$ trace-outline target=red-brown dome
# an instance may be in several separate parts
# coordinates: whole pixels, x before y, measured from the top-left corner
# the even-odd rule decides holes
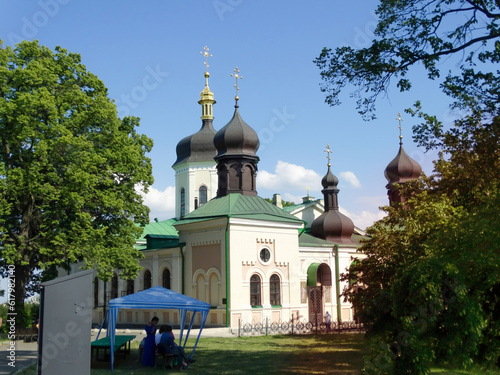
[[[418,178],[422,172],[422,168],[416,161],[406,154],[401,143],[400,148],[398,153],[396,157],[388,164],[385,170],[385,176],[389,184],[406,182],[406,181]]]

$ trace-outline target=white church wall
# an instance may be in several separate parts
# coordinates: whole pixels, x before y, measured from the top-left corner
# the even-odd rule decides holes
[[[291,307],[296,307],[299,301],[299,293],[293,291],[298,291],[300,285],[293,276],[298,272],[298,239],[297,234],[299,225],[295,224],[239,219],[231,219],[230,234],[230,245],[231,253],[230,258],[231,312],[232,316],[230,320],[232,328],[236,328],[237,320],[240,319],[244,322],[263,321],[268,318],[270,322],[277,319],[282,320],[289,320],[291,316]],[[258,274],[261,279],[261,307],[255,308],[250,305],[250,279],[253,274]],[[272,306],[270,302],[270,276],[276,273],[280,278],[280,306]],[[270,258],[267,262],[260,260],[260,251],[265,248],[271,252]]]

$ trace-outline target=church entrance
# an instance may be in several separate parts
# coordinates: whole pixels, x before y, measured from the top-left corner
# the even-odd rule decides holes
[[[325,263],[314,263],[309,266],[308,271],[307,285],[308,287],[308,303],[309,321],[315,324],[319,324],[323,322],[324,309],[325,299],[330,300],[324,291],[330,292],[332,284],[332,275],[330,267]]]
[[[323,318],[323,304],[322,287],[312,287],[309,292],[309,321],[318,324],[322,322]]]

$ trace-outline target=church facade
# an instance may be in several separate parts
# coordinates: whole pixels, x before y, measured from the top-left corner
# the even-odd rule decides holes
[[[350,287],[349,283],[340,281],[340,276],[360,254],[356,252],[365,233],[354,226],[353,221],[339,212],[337,180],[328,162],[325,177],[317,183],[323,185],[323,200],[306,196],[301,204],[283,208],[278,194],[271,203],[258,196],[256,188],[259,140],[257,134],[241,117],[236,95],[234,115],[226,125],[216,132],[213,125],[214,96],[209,87],[209,72],[205,71],[205,88],[200,95],[201,117],[202,123],[199,131],[179,141],[176,149],[177,159],[173,165],[176,187],[176,203],[175,218],[149,223],[136,245],[145,257],[139,261],[142,269],[135,280],[122,280],[116,275],[107,283],[94,277],[93,324],[101,324],[109,300],[159,285],[211,304],[211,309],[206,322],[206,326],[225,326],[235,330],[241,323],[287,322],[293,319],[322,323],[326,312],[330,313],[334,322],[355,321],[355,312],[350,304],[341,298],[342,291]],[[178,311],[132,310],[120,309],[118,324],[129,325],[144,324],[156,315],[163,322],[179,324]],[[397,181],[397,166],[391,169],[391,188]],[[235,69],[236,83],[239,74]]]

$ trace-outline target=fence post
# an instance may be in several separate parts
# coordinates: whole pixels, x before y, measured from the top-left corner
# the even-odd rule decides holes
[[[241,337],[241,320],[239,317],[238,322],[238,337]]]
[[[294,316],[292,313],[291,328],[292,336],[294,333]]]
[[[268,321],[269,319],[270,318],[266,317],[266,328],[265,333],[266,331],[266,337],[268,334]]]

